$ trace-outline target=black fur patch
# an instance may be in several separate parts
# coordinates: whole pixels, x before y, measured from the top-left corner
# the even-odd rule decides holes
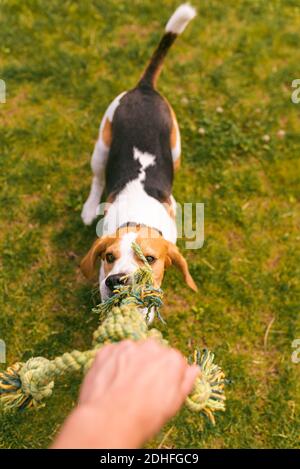
[[[171,32],[165,33],[153,54],[147,67],[146,68],[144,73],[138,85],[144,85],[146,84],[154,87],[156,81],[160,72],[162,65],[167,54],[170,48],[176,39],[177,38],[177,34]]]
[[[133,156],[135,146],[140,152],[147,152],[155,156],[155,165],[147,167],[144,185],[145,191],[151,196],[163,202],[170,196],[173,182],[173,164],[170,143],[170,134],[172,126],[172,118],[168,105],[158,92],[149,86],[140,84],[137,88],[130,91],[120,99],[120,103],[114,114],[112,125],[112,143],[110,148],[106,170],[106,190],[109,196],[118,194],[128,182],[138,178],[141,165]]]

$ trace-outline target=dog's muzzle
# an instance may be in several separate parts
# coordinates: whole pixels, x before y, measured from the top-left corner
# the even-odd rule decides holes
[[[108,276],[105,281],[105,284],[108,288],[111,296],[113,295],[113,291],[115,290],[118,285],[126,285],[130,283],[130,277],[128,277],[126,273],[118,273],[120,274],[116,274]]]

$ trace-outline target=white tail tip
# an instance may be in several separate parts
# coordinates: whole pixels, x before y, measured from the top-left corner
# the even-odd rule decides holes
[[[176,10],[170,18],[165,28],[166,32],[170,32],[176,34],[181,34],[184,30],[188,23],[196,16],[196,12],[195,8],[188,4],[181,4]]]

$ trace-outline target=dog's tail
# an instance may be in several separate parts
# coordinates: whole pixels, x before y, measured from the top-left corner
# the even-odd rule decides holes
[[[161,39],[146,68],[137,86],[149,86],[154,88],[161,70],[165,56],[177,37],[179,35],[183,32],[187,25],[196,15],[196,11],[190,4],[181,4],[176,10],[170,18],[165,27],[165,33]]]

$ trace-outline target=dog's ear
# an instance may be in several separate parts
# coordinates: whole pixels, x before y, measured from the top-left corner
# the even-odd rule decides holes
[[[90,249],[81,262],[80,268],[85,277],[91,280],[95,277],[96,269],[95,270],[97,260],[107,248],[109,244],[112,240],[112,238],[108,236],[104,236],[99,238],[95,241]]]
[[[192,290],[197,291],[198,289],[189,271],[187,261],[182,255],[176,245],[170,242],[168,242],[168,249],[166,259],[166,267],[168,267],[172,264],[174,265],[180,269],[184,277],[186,283]]]

